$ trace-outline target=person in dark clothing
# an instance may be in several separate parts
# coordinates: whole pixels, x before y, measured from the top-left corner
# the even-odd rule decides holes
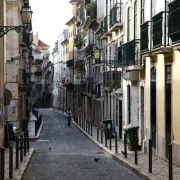
[[[71,125],[71,118],[72,114],[70,108],[67,108],[66,113],[68,123],[68,127],[72,126]]]

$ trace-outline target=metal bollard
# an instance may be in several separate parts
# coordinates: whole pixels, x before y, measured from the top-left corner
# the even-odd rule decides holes
[[[153,140],[149,139],[149,173],[152,173],[152,141]]]
[[[13,142],[10,142],[9,153],[9,179],[13,179]]]
[[[99,127],[97,125],[97,141],[99,141]]]
[[[27,149],[26,150],[27,146],[26,148],[27,143],[26,138],[26,131],[24,131],[24,156],[26,156],[26,151]]]
[[[3,180],[5,179],[5,149],[6,148],[2,147],[0,149],[0,154],[1,156],[0,161],[1,159],[0,165],[1,171],[0,172],[0,176],[1,178],[0,179]]]
[[[30,148],[29,139],[29,131],[27,129],[26,131],[27,135],[26,133],[27,137],[27,150],[28,152]]]
[[[127,157],[127,137],[125,132],[124,137],[124,153],[126,159]]]
[[[86,122],[86,133],[87,131],[87,120],[85,120]]]
[[[173,172],[172,159],[172,144],[169,144],[169,180],[173,180]]]
[[[20,138],[16,137],[16,169],[20,168],[19,167],[19,139]]]
[[[103,144],[103,129],[101,129],[101,144]]]
[[[107,127],[105,127],[105,147],[107,147],[107,137],[108,131]]]
[[[117,136],[117,132],[115,132],[115,153],[118,153],[118,149]]]
[[[92,122],[91,124],[91,137],[92,135]]]
[[[111,141],[112,136],[112,132],[113,131],[109,130],[109,149],[112,150],[112,139]]]
[[[23,162],[23,135],[21,135],[20,138],[20,161]]]
[[[88,120],[88,134],[90,134],[90,122]]]

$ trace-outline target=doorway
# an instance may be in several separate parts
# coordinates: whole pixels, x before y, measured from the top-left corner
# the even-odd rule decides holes
[[[156,147],[156,69],[157,68],[153,67],[151,69],[151,97],[150,95],[151,99],[151,135],[152,143],[152,147],[155,151]]]
[[[167,159],[169,155],[168,152],[168,146],[171,142],[172,136],[171,127],[172,129],[171,113],[171,89],[172,85],[171,87],[172,81],[172,72],[171,74],[172,70],[171,65],[166,65],[165,68],[165,111],[166,115],[165,113],[166,118],[165,116],[166,124],[165,122],[166,127],[165,127],[166,143],[166,157]]]
[[[127,103],[128,117],[128,124],[132,123],[131,122],[131,90],[130,85],[127,85]]]

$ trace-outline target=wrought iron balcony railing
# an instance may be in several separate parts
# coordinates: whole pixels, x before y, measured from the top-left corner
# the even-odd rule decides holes
[[[71,68],[74,67],[74,61],[73,60],[69,60],[65,63],[67,63],[67,67]]]
[[[86,94],[87,92],[87,83],[85,82],[80,82],[82,83],[75,86],[75,91],[78,93],[82,94]]]
[[[137,65],[139,62],[138,44],[139,44],[140,40],[135,39],[131,41],[126,43],[126,44],[123,45],[123,54],[122,52],[123,61],[122,65],[124,66],[128,66]]]
[[[163,46],[164,46],[168,43],[166,41],[167,39],[167,32],[166,30],[167,26],[166,28],[167,20],[167,12],[163,12],[163,11],[157,14],[152,18],[153,28],[153,49]]]
[[[75,67],[74,65],[75,68],[80,70],[84,70],[84,60],[79,60],[75,62]]]
[[[122,45],[118,47],[118,57],[117,66],[122,67],[123,63],[123,46]]]
[[[91,0],[85,0],[85,5],[92,3],[91,2]]]
[[[178,17],[180,16],[180,1],[176,0],[172,2],[169,5],[169,16],[168,27],[169,37],[170,37],[173,44],[178,43],[180,42],[180,22]]]
[[[97,86],[96,84],[96,98],[98,98],[102,97],[102,84],[98,84]]]
[[[109,18],[110,17],[106,15],[104,18],[104,19],[101,23],[101,34],[102,36],[106,33],[108,32],[108,28],[109,22],[108,24]]]
[[[83,40],[83,33],[79,33],[75,39],[75,44],[76,46],[80,44]]]
[[[115,89],[120,88],[121,88],[121,71],[112,71],[112,79],[114,82],[114,88],[117,88]]]
[[[115,24],[120,23],[122,23],[122,8],[121,4],[118,3],[114,5],[114,6],[110,11],[110,22],[109,20],[110,24],[110,28],[112,28]]]
[[[85,57],[91,56],[91,58],[94,54],[94,45],[92,43],[91,45],[89,44],[85,50]]]
[[[141,53],[149,51],[149,23],[151,22],[148,21],[146,22],[145,23],[141,25],[141,36],[140,49]]]
[[[103,83],[104,87],[108,87],[110,84],[111,76],[110,71],[106,71],[108,72],[104,72],[103,75]]]

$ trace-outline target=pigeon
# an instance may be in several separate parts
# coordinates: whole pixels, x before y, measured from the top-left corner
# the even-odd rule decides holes
[[[49,148],[49,151],[51,151],[51,148]]]
[[[123,151],[120,152],[124,155],[125,155],[125,152]]]
[[[101,159],[99,158],[95,158],[97,157],[94,158],[95,162],[97,162]]]

